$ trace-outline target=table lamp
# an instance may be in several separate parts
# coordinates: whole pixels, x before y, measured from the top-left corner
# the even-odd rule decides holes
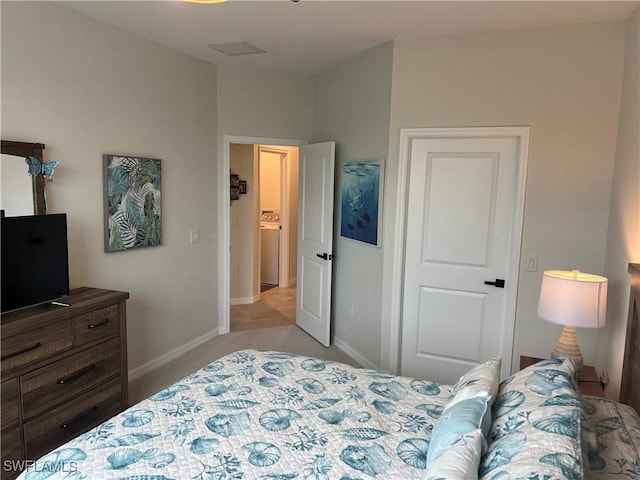
[[[575,362],[578,373],[581,369],[583,364],[583,358],[576,336],[576,327],[585,328],[599,328],[604,326],[606,321],[607,277],[581,272],[579,270],[565,271],[550,270],[544,272],[542,282],[538,310],[538,316],[547,321],[558,324],[563,326],[563,331],[552,353],[552,357],[569,357]]]

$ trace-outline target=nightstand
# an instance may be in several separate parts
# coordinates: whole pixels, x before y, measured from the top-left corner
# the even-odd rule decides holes
[[[583,395],[588,395],[600,397],[605,397],[605,393],[600,383],[598,374],[593,366],[583,365],[578,380],[578,388]],[[521,370],[527,367],[544,360],[540,358],[525,356],[520,356],[520,368]]]

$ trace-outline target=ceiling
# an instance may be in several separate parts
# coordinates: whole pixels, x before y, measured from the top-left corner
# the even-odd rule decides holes
[[[640,1],[481,1],[419,1],[388,1],[282,0],[262,0],[256,1],[234,0],[219,4],[202,5],[175,0],[158,1],[62,1],[58,3],[107,23],[214,64],[271,69],[289,73],[309,75],[316,74],[367,49],[392,39],[419,38],[437,35],[453,35],[554,25],[627,19]],[[206,44],[246,41],[266,51],[260,54],[229,57],[210,48]]]

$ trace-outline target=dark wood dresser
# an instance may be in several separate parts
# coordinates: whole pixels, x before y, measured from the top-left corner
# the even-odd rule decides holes
[[[71,290],[69,296],[62,300],[70,306],[41,305],[1,315],[1,413],[2,479],[11,479],[19,473],[12,462],[20,460],[34,460],[65,442],[95,426],[128,407],[128,381],[126,337],[126,303],[129,293],[86,287]]]

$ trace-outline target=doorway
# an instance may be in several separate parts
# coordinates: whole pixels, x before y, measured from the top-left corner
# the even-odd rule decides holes
[[[503,357],[502,375],[510,371],[519,267],[529,131],[529,127],[487,127],[483,128],[433,128],[402,129],[398,197],[399,213],[395,236],[397,244],[403,246],[394,252],[394,280],[394,303],[392,323],[391,358],[402,362],[398,371],[407,376],[417,372],[437,381],[450,383],[475,364],[494,356]]]
[[[236,200],[232,200],[229,208],[231,221],[230,236],[230,331],[295,324],[296,282],[296,265],[298,186],[298,146],[243,144],[231,143],[230,148],[230,171],[248,186]]]

